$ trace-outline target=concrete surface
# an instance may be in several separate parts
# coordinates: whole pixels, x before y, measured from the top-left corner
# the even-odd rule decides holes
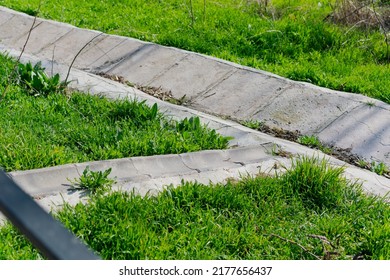
[[[70,72],[70,87],[93,94],[102,94],[110,98],[137,98],[151,104],[157,103],[160,110],[175,119],[194,116],[199,116],[202,122],[226,136],[234,136],[227,151],[208,151],[184,154],[133,158],[74,164],[28,171],[8,173],[11,177],[48,210],[61,205],[64,200],[73,203],[85,198],[85,194],[71,189],[69,180],[78,177],[87,165],[93,170],[104,170],[110,167],[117,182],[116,188],[136,191],[142,194],[158,191],[168,184],[178,184],[183,180],[196,180],[202,182],[222,182],[227,179],[267,172],[282,172],[291,165],[291,160],[274,154],[306,155],[329,159],[330,164],[345,167],[345,176],[352,180],[360,180],[367,192],[383,196],[390,192],[390,179],[348,164],[312,149],[250,129],[228,119],[241,121],[256,120],[264,122],[269,126],[293,131],[297,130],[306,135],[317,135],[323,142],[342,148],[350,148],[352,152],[366,159],[380,161],[390,167],[390,105],[361,95],[338,92],[304,83],[296,82],[268,73],[207,56],[118,36],[113,36],[94,31],[80,29],[67,24],[37,19],[21,61],[42,62],[45,67],[65,77],[76,54],[80,52]],[[33,17],[0,7],[0,50],[15,57],[19,55],[33,21]],[[162,88],[173,93],[173,97],[186,99],[185,107],[164,102],[134,88],[94,75],[104,73],[123,77],[131,83]]]

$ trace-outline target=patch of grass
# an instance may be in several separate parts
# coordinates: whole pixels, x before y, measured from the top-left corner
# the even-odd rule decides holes
[[[363,168],[370,170],[373,172],[377,173],[377,174],[382,176],[384,175],[389,178],[390,176],[390,171],[388,167],[382,162],[378,162],[372,161],[371,163],[362,159],[358,161],[358,165]]]
[[[264,124],[264,123],[258,120],[254,120],[250,119],[252,120],[243,121],[241,124],[249,128],[256,130],[261,130],[261,128]]]
[[[297,142],[301,144],[309,147],[318,149],[327,154],[331,154],[332,153],[332,149],[323,145],[319,139],[314,135],[304,135],[300,137],[299,137],[297,141]]]
[[[317,0],[281,1],[228,0],[206,1],[202,0],[186,1],[171,0],[163,1],[154,0],[150,1],[136,0],[128,1],[71,1],[47,0],[41,5],[40,16],[73,24],[80,27],[96,29],[109,33],[123,35],[206,54],[275,73],[296,80],[309,82],[322,86],[334,89],[364,94],[390,103],[390,68],[387,61],[388,47],[383,34],[377,29],[360,29],[356,27],[337,25],[326,19],[333,14],[333,1],[321,1],[321,6]],[[0,4],[14,9],[28,11],[36,9],[40,0],[23,1],[19,0],[0,0]]]
[[[22,86],[14,84],[10,86],[7,94],[0,104],[0,166],[7,171],[18,170],[26,170],[70,163],[138,156],[188,152],[209,149],[220,149],[227,148],[229,139],[218,134],[213,130],[201,124],[199,118],[192,118],[179,121],[174,121],[163,116],[158,110],[157,105],[149,106],[143,102],[135,100],[116,100],[112,101],[100,96],[93,96],[76,92],[68,96],[63,94],[53,94],[34,96]],[[8,81],[7,76],[11,71],[13,62],[0,55],[0,91]]]
[[[362,191],[360,185],[348,182],[342,177],[343,169],[330,167],[323,161],[306,157],[295,161],[292,169],[275,177],[244,178],[239,181],[207,186],[196,183],[184,183],[177,188],[169,187],[158,195],[142,197],[133,193],[113,192],[106,195],[99,194],[92,196],[88,205],[79,204],[74,207],[68,205],[56,215],[65,225],[86,242],[105,259],[350,259],[354,258],[371,259],[390,259],[390,206],[378,197],[365,196]],[[0,228],[0,258],[37,258],[31,247],[13,251],[9,247],[20,249],[22,240],[17,240],[11,226]]]

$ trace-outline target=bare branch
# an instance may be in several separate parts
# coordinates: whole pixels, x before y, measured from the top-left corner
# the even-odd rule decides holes
[[[78,52],[73,59],[68,69],[67,75],[66,76],[64,84],[65,83],[66,85],[70,74],[71,69],[74,63],[77,58],[85,48],[97,38],[103,34],[105,33],[101,32],[88,41]]]

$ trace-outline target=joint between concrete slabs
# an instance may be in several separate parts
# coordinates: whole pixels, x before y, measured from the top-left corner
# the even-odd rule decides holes
[[[200,92],[193,98],[190,100],[192,101],[202,97],[204,99],[206,99],[218,93],[215,93],[217,92],[211,94],[207,94],[211,91],[222,84],[223,82],[232,76],[236,73],[237,73],[239,69],[236,66],[231,72],[227,72],[225,75],[215,82],[210,85],[206,90]]]
[[[151,80],[146,83],[146,86],[149,86],[158,79],[164,75],[178,65],[178,63],[179,63],[185,59],[189,56],[189,54],[185,54],[184,56],[179,59],[179,60],[174,63],[170,65],[169,65],[158,74],[151,79]]]
[[[256,111],[251,115],[254,116],[260,114],[264,109],[265,108],[269,106],[278,98],[282,96],[284,92],[285,92],[293,87],[294,86],[290,84],[283,88],[270,98],[269,102],[266,103],[262,106]]]
[[[334,119],[327,123],[323,126],[319,128],[314,132],[315,134],[319,134],[328,128],[341,119],[347,115],[351,113],[355,110],[359,109],[360,107],[365,106],[362,104],[358,104],[350,110],[348,110],[344,112],[338,116]]]

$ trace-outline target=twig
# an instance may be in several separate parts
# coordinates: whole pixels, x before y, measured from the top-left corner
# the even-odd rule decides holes
[[[290,243],[295,245],[299,247],[304,251],[312,256],[318,260],[321,260],[321,258],[316,255],[312,253],[306,248],[302,245],[292,240],[284,238],[278,235],[274,234],[270,234],[271,237],[276,237],[282,240]]]
[[[41,1],[40,0],[37,11],[34,17],[33,22],[28,33],[26,40],[18,57],[16,61],[13,69],[11,73],[8,77],[8,80],[6,86],[0,99],[0,102],[4,99],[8,90],[10,83],[11,85],[11,80],[12,78],[15,74],[17,70],[19,63],[28,43],[33,29],[34,29],[37,18],[38,15],[41,7]]]
[[[103,34],[105,33],[101,32],[88,41],[77,53],[73,59],[68,69],[68,70],[64,83],[66,86],[70,73],[71,69],[74,63],[77,58],[86,47],[97,38]]]

